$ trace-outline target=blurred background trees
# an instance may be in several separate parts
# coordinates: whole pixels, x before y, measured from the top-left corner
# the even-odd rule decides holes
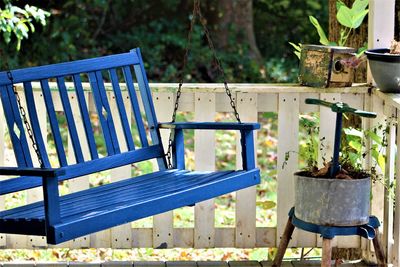
[[[113,1],[109,0],[63,1],[48,0],[34,1],[21,0],[17,1],[3,0],[1,11],[3,15],[10,3],[23,9],[28,4],[50,12],[50,16],[45,18],[47,25],[42,27],[42,22],[32,18],[32,23],[35,27],[35,33],[27,32],[29,38],[22,41],[21,50],[16,50],[18,39],[12,36],[9,43],[2,40],[0,47],[2,55],[1,65],[4,70],[6,62],[13,68],[72,60],[127,51],[135,47],[141,47],[150,80],[156,82],[176,82],[181,67],[192,10],[193,1],[177,0],[127,0]],[[318,43],[318,38],[314,29],[308,19],[308,15],[314,15],[328,29],[328,0],[319,0],[203,0],[202,5],[202,12],[228,76],[228,81],[235,82],[296,82],[297,70],[297,59],[287,41],[306,43]],[[211,55],[199,23],[197,23],[194,32],[189,68],[185,82],[217,82],[216,70],[211,63]]]

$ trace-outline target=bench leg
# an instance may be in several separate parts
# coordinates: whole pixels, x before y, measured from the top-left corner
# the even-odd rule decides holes
[[[329,267],[331,266],[332,248],[332,239],[323,238],[322,251],[322,256],[321,267]]]
[[[289,243],[295,227],[294,226],[292,223],[292,222],[291,218],[289,218],[287,223],[282,237],[281,238],[278,250],[276,255],[273,261],[272,266],[275,267],[281,266],[284,255]]]
[[[374,248],[378,263],[378,266],[385,266],[385,263],[386,259],[385,254],[380,241],[379,234],[379,229],[377,228],[376,227],[375,232],[376,234],[374,239],[373,240],[372,239]]]

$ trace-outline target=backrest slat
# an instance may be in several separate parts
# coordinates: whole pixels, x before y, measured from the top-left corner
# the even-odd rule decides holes
[[[80,73],[89,72],[116,67],[135,64],[138,64],[139,60],[136,54],[130,53],[121,54],[106,56],[98,58],[87,59],[49,65],[28,68],[26,69],[20,69],[12,70],[13,82],[17,83],[36,80],[40,80],[63,76],[71,75]],[[11,83],[8,77],[8,71],[0,72],[0,85],[12,84]]]
[[[124,68],[123,66],[123,72],[125,81],[128,91],[129,94],[132,107],[133,113],[138,131],[142,147],[146,147],[149,146],[146,134],[146,131],[143,122],[139,106],[139,104],[133,82],[132,78],[132,74],[129,66],[125,66]]]
[[[109,72],[111,79],[113,89],[120,117],[121,124],[123,129],[124,135],[128,150],[134,150],[135,148],[133,140],[129,122],[127,116],[126,109],[124,105],[123,98],[121,92],[120,86],[119,85],[117,73],[115,69],[114,68],[109,70]]]
[[[145,71],[139,48],[133,50],[137,55],[139,59],[139,64],[134,64],[134,69],[141,94],[147,119],[151,137],[153,146],[154,145],[162,144],[155,111],[151,93],[148,83],[147,77]],[[156,159],[160,170],[163,170],[167,168],[166,160],[165,157],[160,157]]]
[[[53,102],[51,92],[49,87],[48,80],[42,80],[40,81],[44,98],[48,116],[54,140],[58,158],[60,166],[67,166],[67,163],[65,151],[63,145],[60,131]]]
[[[15,156],[18,166],[23,167],[33,167],[32,160],[30,154],[29,149],[22,122],[18,108],[15,96],[11,84],[6,86],[0,86],[0,92],[4,111],[11,139],[13,146]]]
[[[63,77],[58,77],[57,79],[57,83],[64,111],[68,126],[69,134],[70,135],[74,151],[75,158],[77,163],[81,163],[84,162],[84,159],[76,127],[72,111],[71,106],[68,95],[67,90],[65,85],[65,81]]]
[[[93,96],[100,123],[102,129],[108,155],[113,155],[117,152],[115,152],[113,143],[109,127],[107,121],[106,117],[110,116],[110,114],[109,109],[107,109],[103,106],[102,99],[100,93],[99,84],[97,80],[98,78],[95,72],[90,72],[89,75],[90,84],[92,89]]]
[[[91,123],[88,109],[83,89],[81,80],[80,75],[76,74],[73,77],[74,84],[81,115],[88,144],[90,153],[91,155],[91,159],[95,159],[99,158],[93,133],[93,128]]]
[[[40,126],[36,109],[35,99],[34,98],[32,86],[30,82],[24,82],[25,95],[27,108],[28,109],[30,122],[34,136],[37,147],[39,151],[42,162],[44,167],[48,168],[51,167],[48,156],[46,152],[46,150]]]

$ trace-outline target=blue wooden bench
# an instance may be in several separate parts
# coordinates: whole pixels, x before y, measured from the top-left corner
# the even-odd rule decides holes
[[[0,195],[42,186],[45,200],[0,212],[0,232],[5,233],[46,236],[48,244],[57,244],[81,236],[138,219],[153,215],[215,197],[223,194],[255,185],[260,182],[260,171],[255,167],[253,130],[260,128],[258,123],[158,123],[156,117],[151,94],[139,49],[134,49],[127,53],[44,66],[0,72],[0,95],[18,167],[0,167],[0,175],[14,176],[6,180],[0,181]],[[243,170],[204,172],[185,170],[183,134],[184,129],[194,129],[239,130],[241,135]],[[159,171],[137,177],[129,177],[125,180],[96,187],[63,196],[60,196],[58,186],[61,181],[147,160],[157,159]],[[22,83],[29,116],[29,120],[42,164],[41,168],[34,166],[29,150],[28,137],[18,108],[17,97],[13,90],[14,83]],[[107,156],[99,156],[90,116],[82,85],[82,76],[88,77],[107,152]],[[62,104],[72,145],[76,163],[69,163],[66,156],[66,150],[53,102],[55,95],[51,93],[49,81],[56,81],[60,100]],[[39,116],[47,116],[50,125],[59,164],[50,164],[49,152],[42,135],[39,123]],[[168,170],[165,155],[160,136],[160,128],[171,128],[175,137],[173,144],[173,160],[174,168]],[[141,145],[135,146],[130,125],[119,84],[120,80],[124,80],[128,92],[133,115]],[[110,79],[118,110],[120,123],[116,124],[111,112],[104,83],[104,78]],[[67,79],[72,79],[80,113],[79,118],[74,118],[66,84]],[[40,82],[46,110],[37,111],[31,82]],[[79,140],[76,123],[80,119],[85,129],[85,140]],[[90,160],[84,160],[81,144],[85,141],[90,151]],[[116,125],[121,125],[125,140],[117,140]],[[137,92],[141,96],[146,119],[142,118],[139,106]],[[120,142],[125,142],[128,151],[121,152]],[[139,85],[136,93],[134,82]]]

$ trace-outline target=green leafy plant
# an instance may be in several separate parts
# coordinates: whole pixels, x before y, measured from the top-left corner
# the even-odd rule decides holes
[[[315,16],[310,15],[309,19],[311,23],[315,28],[319,36],[319,41],[322,45],[331,46],[346,46],[349,37],[352,32],[359,27],[360,27],[365,17],[369,13],[368,6],[368,0],[355,0],[351,8],[347,6],[340,0],[336,1],[337,12],[336,17],[338,22],[341,26],[339,39],[337,41],[333,41],[329,40],[324,30]],[[301,44],[288,43],[294,47],[294,52],[298,58],[300,58]],[[366,49],[366,43],[364,46],[359,49],[357,53],[358,56],[361,56]]]
[[[50,15],[50,13],[34,6],[26,5],[22,8],[14,5],[10,1],[4,0],[5,6],[2,10],[0,7],[0,30],[3,34],[3,39],[7,44],[11,42],[12,36],[15,36],[17,40],[16,49],[18,52],[21,47],[21,43],[23,39],[28,39],[30,31],[32,34],[35,30],[34,21],[44,26],[46,25],[46,20]]]

